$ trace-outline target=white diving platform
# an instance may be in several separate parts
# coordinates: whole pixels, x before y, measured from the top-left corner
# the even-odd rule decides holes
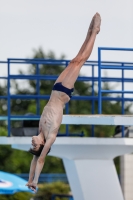
[[[79,124],[91,125],[95,124],[96,125],[118,125],[133,126],[133,115],[108,115],[98,114],[94,114],[92,115],[63,115],[62,125],[63,124],[74,124],[81,125]],[[40,118],[36,117],[32,118],[28,118],[24,116],[20,118],[14,117],[12,116],[10,119],[13,121],[31,120],[37,120]],[[3,120],[8,120],[8,117],[6,116],[0,116],[0,121]]]
[[[58,157],[62,158],[66,171],[69,183],[75,200],[124,200],[122,192],[118,178],[113,160],[115,157],[131,153],[133,152],[133,138],[100,138],[92,137],[94,138],[86,137],[83,138],[79,137],[57,137],[55,142],[52,147],[49,155]],[[63,118],[62,124],[83,124],[90,125],[88,124],[105,125],[118,125],[133,126],[133,116],[126,115],[64,115]],[[12,148],[26,151],[30,149],[31,143],[31,137],[0,137],[0,144],[8,144],[12,145]]]
[[[133,126],[133,115],[108,115],[99,114],[95,115],[63,115],[62,125],[63,124],[73,124],[78,125],[82,124],[87,125],[113,125],[117,126],[115,125]]]

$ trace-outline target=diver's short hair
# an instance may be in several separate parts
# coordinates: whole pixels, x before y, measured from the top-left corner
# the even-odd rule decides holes
[[[36,151],[31,148],[30,148],[28,152],[38,157],[39,157],[43,149],[44,145],[41,144],[38,150]],[[50,152],[51,148],[50,148],[47,153],[48,154]]]

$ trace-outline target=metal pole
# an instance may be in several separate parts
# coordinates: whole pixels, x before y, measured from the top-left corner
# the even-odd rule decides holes
[[[122,114],[124,114],[124,69],[122,69]],[[124,126],[122,126],[122,137],[124,137]],[[123,62],[122,64],[122,68],[124,66]]]
[[[68,102],[65,106],[66,115],[67,114],[69,114],[69,104]],[[69,136],[69,125],[66,124],[66,136]],[[64,67],[67,67],[69,62],[67,60],[66,62],[66,66]]]
[[[101,92],[101,50],[102,49],[98,48],[98,112],[100,115],[102,111],[102,107]]]
[[[94,95],[94,65],[92,65],[92,98]],[[95,101],[94,103],[94,97],[92,100],[92,114],[94,114],[94,109],[95,103],[94,105]],[[91,126],[92,133],[92,137],[94,137],[94,125]]]
[[[40,115],[40,100],[41,99],[37,98],[36,103],[36,111],[37,115]],[[39,86],[40,81],[41,80],[37,78],[36,83],[37,83],[36,86],[36,91],[37,97],[40,93],[40,86],[39,88],[40,84]],[[37,62],[36,67],[36,75],[39,75],[40,74],[39,65]]]
[[[8,114],[8,137],[10,137],[10,118],[11,110],[11,106],[10,99],[11,101],[10,96],[10,59],[8,59],[8,71],[7,84],[7,106],[8,112],[7,110]]]

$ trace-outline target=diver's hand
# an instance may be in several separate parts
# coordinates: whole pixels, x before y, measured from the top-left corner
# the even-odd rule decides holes
[[[37,183],[33,182],[29,182],[25,185],[29,187],[28,188],[35,192],[37,191]]]
[[[25,185],[29,188],[31,186],[29,185],[33,182],[27,181],[29,182]]]

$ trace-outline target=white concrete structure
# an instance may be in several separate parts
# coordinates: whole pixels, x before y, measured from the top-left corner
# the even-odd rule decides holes
[[[133,156],[132,154],[128,155],[130,154],[125,154],[127,155],[121,156],[120,161],[120,172],[121,182],[122,192],[123,190],[125,200],[133,200]]]
[[[133,139],[127,139],[119,138],[121,139],[109,138],[77,138],[65,137],[57,138],[51,149],[50,155],[59,157],[63,159],[64,164],[67,174],[68,178],[74,198],[74,200],[83,200],[94,199],[107,200],[105,199],[112,200],[123,200],[123,196],[113,161],[116,156],[119,156],[124,154],[133,152]],[[0,137],[0,144],[11,144],[13,148],[27,151],[31,145],[31,137]]]
[[[79,138],[65,137],[57,138],[53,146],[50,155],[59,157],[63,159],[64,164],[73,195],[75,200],[123,200],[123,196],[117,175],[113,161],[114,158],[121,155],[128,154],[133,152],[133,139],[125,138]],[[107,115],[71,115],[63,116],[62,124],[88,124],[111,125],[133,125],[133,116]],[[0,137],[0,144],[11,144],[13,148],[27,151],[30,147],[31,143],[31,137],[10,137]]]

